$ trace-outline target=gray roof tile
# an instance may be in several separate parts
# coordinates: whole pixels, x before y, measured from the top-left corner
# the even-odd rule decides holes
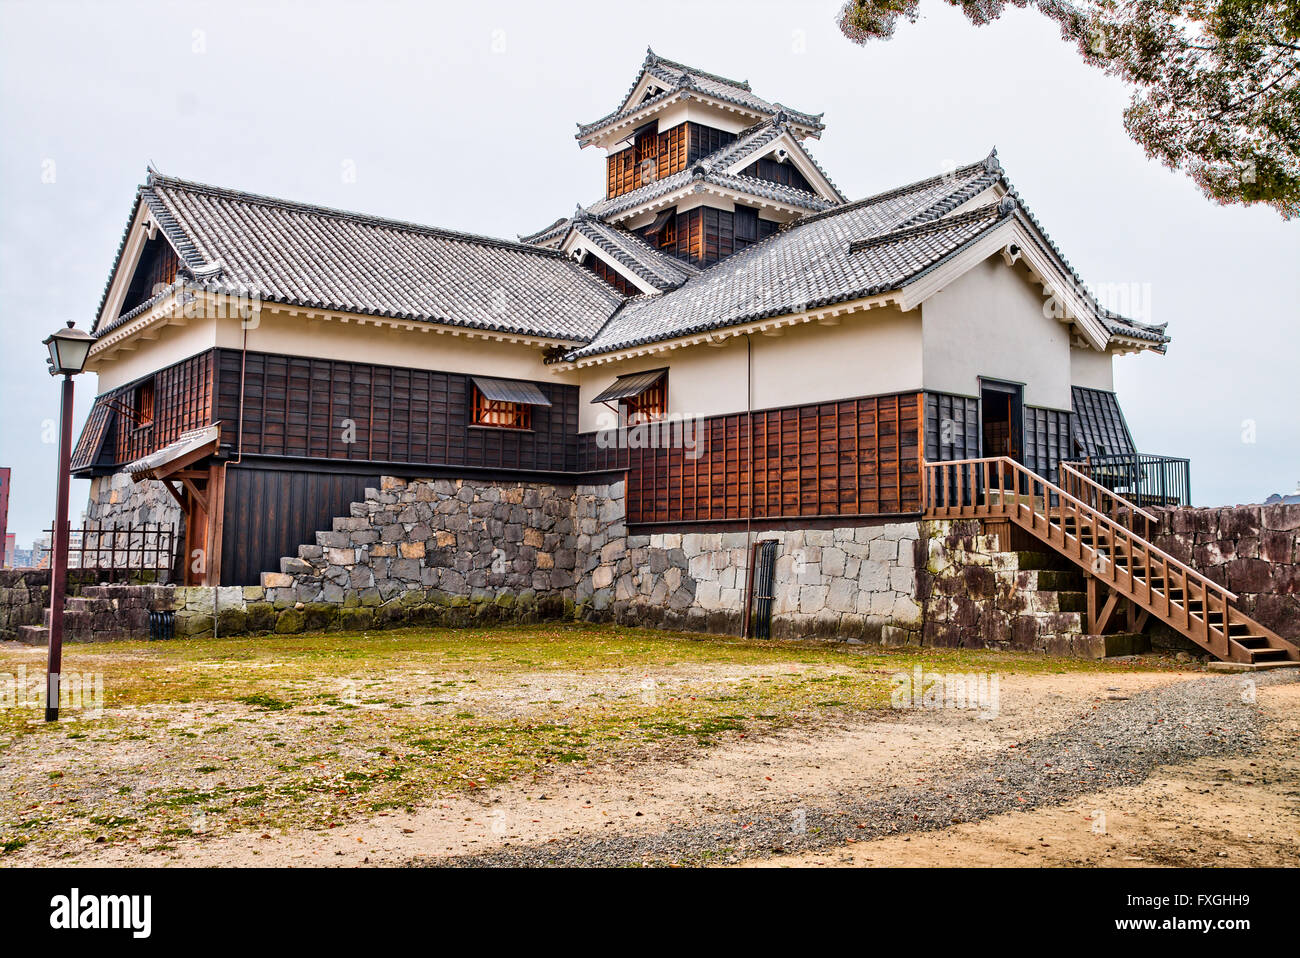
[[[649,102],[672,99],[682,91],[692,91],[726,102],[733,103],[759,115],[772,116],[783,111],[795,122],[819,131],[824,128],[820,115],[804,113],[764,99],[754,94],[747,81],[736,81],[697,69],[659,56],[649,49],[641,69],[619,108],[601,119],[585,124],[579,124],[576,136],[580,141],[586,141],[591,135],[641,109],[646,103],[630,103],[630,97],[644,74],[649,73],[667,89]]]
[[[678,287],[701,271],[695,266],[653,247],[638,235],[584,214],[570,220],[572,228],[646,282],[661,291]]]
[[[274,302],[574,341],[587,341],[623,300],[613,289],[557,252],[508,241],[340,211],[219,188],[152,174],[139,198],[155,210],[168,237],[191,269],[221,262],[221,285]]]
[[[759,243],[730,255],[677,289],[656,296],[631,298],[590,344],[571,351],[568,358],[578,358],[791,313],[896,289],[932,267],[1010,214],[994,204],[918,226],[901,226],[955,192],[979,191],[998,179],[980,163],[945,177],[939,177],[799,220]]]

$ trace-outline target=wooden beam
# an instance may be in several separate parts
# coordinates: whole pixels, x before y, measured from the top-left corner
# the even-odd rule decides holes
[[[207,513],[207,548],[205,584],[215,586],[221,585],[221,570],[225,477],[225,464],[215,463],[210,466],[206,488],[208,504]]]
[[[187,476],[182,476],[182,483],[199,509],[205,513],[209,510],[206,496],[198,488],[195,484],[194,480]]]
[[[161,483],[177,502],[183,511],[186,505],[182,489],[173,485],[170,481],[163,480]]]

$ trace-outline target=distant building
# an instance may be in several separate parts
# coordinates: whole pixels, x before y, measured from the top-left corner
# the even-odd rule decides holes
[[[14,537],[7,532],[7,515],[11,469],[7,467],[0,467],[0,547],[0,566],[12,566],[11,554]]]
[[[3,553],[0,557],[0,566],[9,567],[11,568],[16,566],[15,555],[17,551],[16,544],[16,533],[6,533],[4,537],[3,549]]]

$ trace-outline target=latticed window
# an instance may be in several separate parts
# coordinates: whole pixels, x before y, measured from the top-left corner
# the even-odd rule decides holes
[[[151,425],[154,418],[154,380],[150,378],[136,387],[133,399],[133,409],[135,424],[137,428]]]
[[[659,380],[639,394],[628,398],[624,401],[626,412],[626,421],[630,425],[662,419],[667,413],[667,376],[662,376]]]
[[[531,418],[532,406],[527,404],[487,399],[478,388],[474,388],[473,393],[473,425],[526,430],[531,428]]]
[[[612,198],[635,189],[638,185],[636,150],[634,145],[607,157],[607,197]]]

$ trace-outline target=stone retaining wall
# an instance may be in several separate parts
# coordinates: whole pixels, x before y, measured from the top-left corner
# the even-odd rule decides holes
[[[146,523],[175,524],[183,534],[183,517],[178,503],[160,481],[146,480],[137,483],[126,472],[92,478],[85,518],[90,522],[117,523],[124,525],[138,525]]]
[[[772,627],[774,637],[837,637],[856,640],[905,642],[920,636],[920,610],[913,598],[915,591],[913,559],[919,535],[917,522],[823,529],[708,533],[661,533],[628,537],[626,546],[591,571],[591,588],[607,587],[613,592],[603,603],[598,592],[592,611],[609,609],[607,617],[620,622],[657,627],[736,634],[742,632],[750,541],[778,540]]]
[[[1106,644],[1084,634],[1081,575],[1048,553],[1022,553],[1004,550],[996,536],[983,534],[979,520],[923,522],[917,578],[917,596],[922,608],[924,646],[1013,649],[1092,658],[1104,653]]]
[[[156,587],[145,606],[176,611],[176,636],[231,635],[421,625],[462,625],[570,619],[736,634],[742,630],[750,543],[774,538],[779,542],[772,632],[776,637],[830,637],[891,644],[1000,648],[1095,656],[1102,646],[1083,633],[1080,574],[1052,555],[1006,551],[975,522],[891,522],[823,529],[627,534],[622,484],[571,485],[387,478],[340,518],[255,587],[203,588]],[[1246,611],[1292,638],[1300,631],[1300,506],[1173,511],[1158,545],[1194,563],[1242,595]],[[27,580],[21,604],[0,591],[0,608],[29,608],[37,601]],[[40,593],[37,612],[7,612],[39,623],[46,596]]]
[[[1187,508],[1160,510],[1163,532],[1156,536],[1153,543],[1238,595],[1243,612],[1291,641],[1300,641],[1300,505],[1279,504],[1208,508]]]
[[[627,535],[622,484],[574,487],[445,480],[407,481],[386,477],[380,490],[367,490],[366,499],[282,566],[280,573],[264,575],[265,599],[276,611],[276,631],[412,623],[449,623],[566,617],[692,630],[739,633],[742,625],[748,540],[745,532]],[[879,638],[886,627],[920,633],[919,609],[914,601],[912,558],[919,533],[915,522],[870,526],[760,533],[754,539],[780,539],[773,630],[775,635]]]
[[[579,616],[605,599],[605,589],[588,589],[579,597],[578,583],[584,571],[600,565],[601,557],[625,543],[622,484],[583,487],[536,484],[508,484],[462,480],[405,480],[384,476],[381,489],[367,489],[364,501],[351,504],[351,516],[335,518],[331,531],[317,533],[315,543],[302,546],[297,557],[282,559],[280,573],[264,573],[265,600],[276,611],[275,631],[422,624],[464,625],[473,622],[534,621],[549,617]]]
[[[14,640],[21,625],[42,625],[49,603],[50,569],[0,568],[0,640]],[[78,594],[83,585],[93,583],[96,577],[91,573],[78,570],[69,570],[70,593],[74,595]]]

